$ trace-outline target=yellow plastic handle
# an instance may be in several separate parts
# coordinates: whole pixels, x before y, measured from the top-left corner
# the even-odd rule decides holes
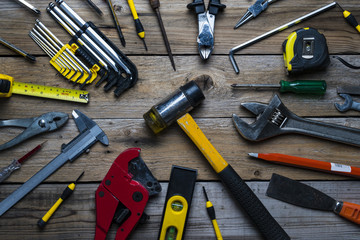
[[[134,19],[135,20],[139,18],[135,7],[134,2],[133,0],[128,0],[128,4],[129,6]]]
[[[223,158],[220,154],[210,142],[204,134],[191,116],[191,115],[187,113],[176,121],[182,129],[190,138],[195,144],[205,157],[216,172],[217,173],[221,172],[224,168],[228,166],[228,164]]]

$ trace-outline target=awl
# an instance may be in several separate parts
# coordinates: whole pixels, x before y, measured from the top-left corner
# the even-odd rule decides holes
[[[273,174],[269,185],[266,194],[270,197],[292,204],[303,207],[308,208],[319,210],[328,211],[332,211],[337,214],[357,224],[360,224],[360,205],[348,202],[337,201],[324,193],[307,185],[291,179],[285,177],[277,174]]]
[[[68,161],[72,162],[76,159],[83,153],[87,151],[90,147],[98,141],[107,146],[110,143],[106,135],[98,125],[92,120],[78,110],[74,110],[72,113],[75,122],[80,132],[74,139],[67,144],[63,145],[62,148],[61,153],[38,172],[0,203],[0,216],[1,216],[14,205],[47,178]]]

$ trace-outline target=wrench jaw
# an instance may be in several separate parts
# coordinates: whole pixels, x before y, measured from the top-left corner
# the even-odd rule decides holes
[[[294,114],[289,111],[281,101],[277,95],[274,96],[268,105],[260,103],[246,103],[240,104],[245,108],[255,115],[256,115],[256,121],[251,124],[249,124],[240,119],[237,115],[233,114],[233,121],[236,128],[241,135],[246,139],[252,141],[260,141],[279,135],[286,133],[285,126],[289,116],[293,117]]]
[[[334,104],[337,110],[341,112],[345,112],[351,109],[351,107],[353,103],[352,97],[350,95],[346,94],[339,94],[341,97],[345,99],[345,102],[341,105],[337,103]]]

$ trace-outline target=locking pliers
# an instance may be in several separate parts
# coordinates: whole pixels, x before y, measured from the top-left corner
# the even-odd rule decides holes
[[[4,120],[0,121],[0,127],[18,127],[27,128],[23,132],[11,140],[1,145],[0,146],[0,151],[7,149],[15,145],[20,143],[25,140],[41,133],[54,131],[63,126],[67,122],[68,118],[68,114],[61,112],[49,112],[37,117],[32,118],[18,119]]]
[[[204,61],[209,58],[214,48],[214,33],[215,17],[218,13],[218,12],[226,7],[226,5],[220,3],[220,0],[210,0],[207,10],[205,12],[205,4],[203,0],[193,0],[193,2],[188,4],[187,7],[189,9],[193,9],[198,16],[198,22],[199,34],[197,38],[198,48],[201,57]]]

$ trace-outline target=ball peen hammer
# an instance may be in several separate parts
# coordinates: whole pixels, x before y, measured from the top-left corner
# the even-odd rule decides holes
[[[254,193],[235,171],[223,158],[203,133],[189,113],[194,107],[198,106],[205,97],[199,86],[193,80],[178,89],[168,97],[153,107],[143,116],[147,125],[151,128],[153,132],[157,134],[169,126],[176,121],[183,131],[188,135],[205,157],[236,200],[251,218],[265,239],[274,240],[291,239],[278,223],[271,215],[262,203]]]

